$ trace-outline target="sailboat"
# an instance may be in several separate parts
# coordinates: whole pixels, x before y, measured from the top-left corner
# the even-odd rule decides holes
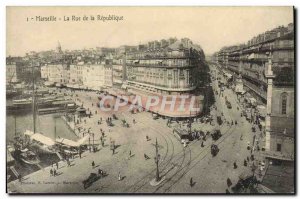
[[[36,130],[36,106],[36,97],[35,93],[34,84],[33,85],[33,94],[32,98],[33,108],[33,131],[27,130],[24,133],[25,137],[28,138],[30,143],[29,146],[32,150],[39,154],[45,155],[46,154],[54,154],[57,152],[56,149],[56,143],[50,138],[40,133],[37,133]]]
[[[29,148],[27,143],[23,144],[27,141],[25,140],[23,140],[17,137],[16,136],[15,149],[15,157],[22,161],[23,162],[30,165],[36,165],[40,163],[40,160],[36,154],[31,150]],[[35,133],[35,113],[34,115],[35,109],[35,104],[34,83],[35,85],[34,78],[34,67],[32,63],[33,86],[33,90],[32,105],[33,109],[34,131]],[[15,127],[16,129],[16,126]]]

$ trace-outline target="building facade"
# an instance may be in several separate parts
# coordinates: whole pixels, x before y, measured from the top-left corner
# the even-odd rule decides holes
[[[127,81],[128,87],[141,90],[155,92],[161,94],[180,94],[193,92],[196,88],[197,84],[197,80],[201,65],[205,58],[202,50],[199,46],[195,45],[188,39],[183,39],[179,41],[171,39],[166,43],[164,39],[161,42],[155,41],[148,43],[148,47],[142,50],[133,51],[126,53]]]
[[[31,79],[32,72],[32,68],[29,62],[28,61],[24,61],[22,58],[18,57],[8,57],[6,60],[6,82],[7,84],[14,83],[18,83],[28,79]],[[29,76],[30,74],[30,78]]]
[[[285,26],[280,26],[264,33],[258,35],[250,40],[245,44],[225,47],[215,54],[215,60],[222,70],[231,73],[233,76],[237,87],[238,78],[242,79],[243,87],[245,90],[252,94],[267,107],[266,125],[265,127],[266,137],[265,143],[266,157],[285,160],[293,160],[294,156],[294,137],[295,133],[294,118],[295,113],[294,108],[295,89],[294,84],[295,81],[294,76],[295,67],[294,56],[294,26],[292,23]]]

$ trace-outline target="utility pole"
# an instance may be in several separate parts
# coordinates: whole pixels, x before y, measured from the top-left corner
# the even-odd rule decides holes
[[[93,152],[94,150],[94,133],[92,133],[93,137]]]
[[[159,168],[160,154],[158,152],[158,146],[157,137],[156,139],[155,148],[156,152],[156,156],[154,158],[156,166],[156,177],[150,181],[150,185],[153,186],[157,186],[162,182],[165,180],[165,176],[160,176],[159,172]]]

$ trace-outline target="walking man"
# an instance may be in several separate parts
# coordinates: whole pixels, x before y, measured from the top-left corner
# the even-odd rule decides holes
[[[193,187],[194,185],[193,178],[190,178],[190,186]]]
[[[235,170],[236,168],[237,170],[237,165],[235,161],[233,164]]]
[[[121,175],[119,171],[118,176],[118,181],[121,181]]]
[[[94,169],[95,165],[94,160],[92,163],[92,166]]]
[[[232,184],[231,180],[229,179],[231,178],[227,178],[227,185],[229,188]]]

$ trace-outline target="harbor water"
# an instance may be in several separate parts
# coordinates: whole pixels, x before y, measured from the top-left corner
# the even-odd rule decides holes
[[[71,130],[63,119],[57,114],[49,114],[47,115],[37,115],[36,120],[36,132],[40,133],[54,140],[56,136],[57,137],[65,138],[76,141],[78,138]],[[18,112],[14,113],[11,113],[6,116],[6,139],[7,145],[12,142],[16,134],[22,136],[25,131],[29,130],[33,131],[33,116],[31,112],[27,113]],[[60,160],[56,154],[50,155],[44,155],[38,154],[41,161],[39,165],[28,165],[20,161],[16,161],[14,166],[16,170],[21,176],[25,176],[42,168],[50,165]]]
[[[76,140],[77,136],[69,129],[66,123],[63,119],[59,117],[59,114],[50,114],[48,115],[40,115],[36,117],[36,132],[40,133],[54,140],[56,135],[56,137],[57,137],[68,138],[66,139]],[[33,118],[32,113],[13,113],[15,114],[11,114],[7,115],[6,119],[6,138],[8,142],[14,139],[15,134],[19,135],[23,135],[23,134],[26,130],[30,130],[33,131]],[[55,125],[56,127],[56,132],[55,129]]]

